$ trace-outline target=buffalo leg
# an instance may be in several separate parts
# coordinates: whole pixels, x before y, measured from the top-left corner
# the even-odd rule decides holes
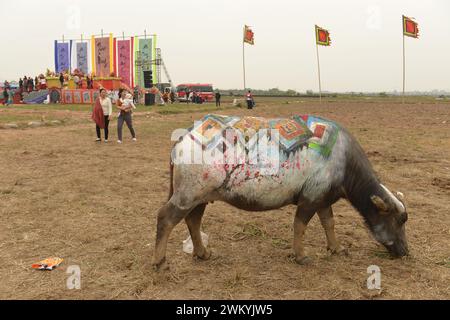
[[[201,221],[207,204],[201,204],[196,207],[185,217],[185,221],[188,227],[191,237],[193,244],[193,256],[203,260],[208,260],[211,254],[210,251],[206,249],[202,241],[201,234]]]
[[[306,228],[308,223],[315,213],[313,209],[301,206],[298,206],[296,214],[294,220],[294,243],[293,248],[294,246],[295,259],[298,264],[306,264],[310,262],[310,258],[305,255],[304,245],[303,241]]]
[[[332,254],[346,252],[339,243],[336,238],[334,227],[335,227],[335,223],[331,206],[317,211],[319,217],[322,225],[325,231],[326,236],[327,240],[327,248]]]
[[[170,201],[158,210],[157,226],[157,230],[153,264],[157,270],[165,261],[166,249],[169,236],[174,227],[188,214],[190,210],[181,209],[174,205]]]

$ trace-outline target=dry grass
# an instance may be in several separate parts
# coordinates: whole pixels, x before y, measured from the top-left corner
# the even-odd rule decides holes
[[[445,103],[415,103],[404,105],[395,102],[377,103],[362,101],[318,103],[277,100],[258,101],[258,107],[252,112],[242,109],[223,110],[224,114],[254,115],[271,117],[305,113],[312,113],[334,119],[350,129],[362,144],[379,175],[387,186],[405,193],[410,219],[406,226],[412,256],[399,260],[390,259],[382,247],[371,238],[358,214],[344,200],[335,205],[337,234],[343,245],[349,249],[350,256],[330,256],[325,250],[326,240],[318,219],[313,218],[307,230],[306,245],[313,262],[308,266],[297,266],[291,256],[293,206],[270,212],[248,213],[220,203],[207,206],[203,229],[209,236],[213,255],[211,260],[204,262],[196,261],[182,251],[182,242],[188,235],[186,225],[180,224],[171,235],[167,256],[171,267],[169,272],[153,273],[150,263],[155,233],[155,213],[167,197],[169,176],[168,165],[171,132],[176,128],[189,126],[193,120],[201,117],[202,113],[162,115],[156,112],[140,111],[135,120],[138,142],[125,141],[123,145],[94,143],[94,128],[86,111],[78,110],[70,113],[77,121],[67,121],[63,126],[18,130],[1,130],[0,141],[0,252],[1,264],[0,299],[168,299],[175,298],[198,299],[255,299],[259,298],[288,299],[413,299],[450,299],[450,265],[450,105]],[[30,269],[31,263],[50,256],[59,256],[65,259],[60,268],[50,272],[41,272]],[[366,289],[367,267],[373,264],[380,266],[382,273],[382,290],[373,292]],[[66,267],[78,264],[82,270],[81,290],[66,290]],[[16,116],[40,111],[15,109]],[[58,118],[60,110],[48,110],[48,116]],[[112,122],[112,141],[117,136]]]

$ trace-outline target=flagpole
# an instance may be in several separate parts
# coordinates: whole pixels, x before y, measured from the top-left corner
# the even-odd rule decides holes
[[[322,102],[321,85],[320,69],[319,54],[318,48],[318,44],[316,42],[316,50],[317,60],[318,72],[319,88],[319,100],[320,104]]]
[[[402,104],[406,103],[405,102],[405,36],[403,33],[403,89],[402,100]]]
[[[244,96],[245,94],[246,86],[246,82],[245,65],[245,43],[243,39],[242,43],[243,49],[243,73],[244,89]],[[245,26],[244,28],[244,34],[245,32]]]

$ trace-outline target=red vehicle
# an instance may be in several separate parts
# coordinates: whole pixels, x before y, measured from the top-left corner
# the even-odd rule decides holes
[[[214,95],[213,88],[212,84],[181,84],[177,86],[177,92],[178,100],[181,101],[187,101],[188,96],[187,98],[186,92],[196,92],[205,102],[209,102],[214,101]]]

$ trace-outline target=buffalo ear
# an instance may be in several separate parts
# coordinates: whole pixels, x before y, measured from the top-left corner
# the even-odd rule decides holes
[[[373,195],[370,197],[372,202],[380,211],[380,213],[388,213],[389,211],[388,207],[384,200],[378,196],[377,195]]]

